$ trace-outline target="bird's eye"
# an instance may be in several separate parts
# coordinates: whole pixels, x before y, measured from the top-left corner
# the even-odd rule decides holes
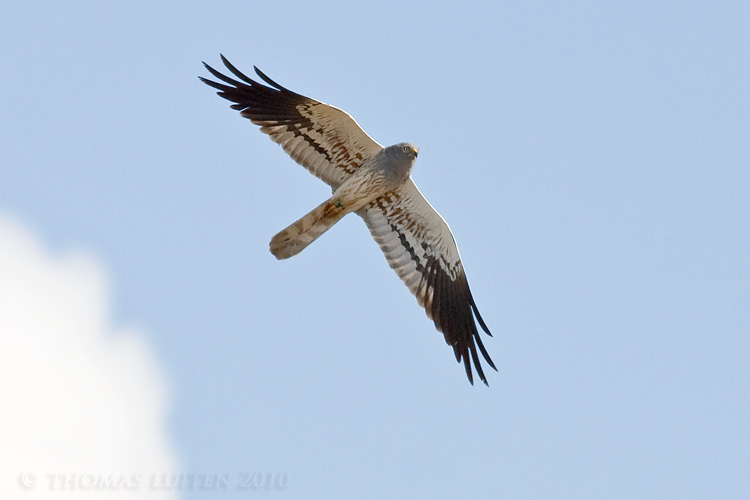
[[[408,153],[412,150],[411,149],[410,146],[406,145],[404,146],[403,147],[403,152]]]

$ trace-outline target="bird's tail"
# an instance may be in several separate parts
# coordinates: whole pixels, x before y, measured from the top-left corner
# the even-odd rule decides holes
[[[299,253],[348,213],[340,204],[329,199],[273,237],[270,243],[270,252],[278,259],[286,259]]]

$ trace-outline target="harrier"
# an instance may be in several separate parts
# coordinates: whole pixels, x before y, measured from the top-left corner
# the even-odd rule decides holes
[[[204,63],[205,68],[219,81],[199,78],[206,84],[218,90],[217,94],[233,103],[231,107],[258,126],[294,160],[330,186],[333,192],[330,198],[272,238],[269,251],[279,259],[286,259],[299,253],[348,213],[353,212],[363,218],[372,236],[381,248],[389,265],[406,285],[453,349],[457,362],[463,361],[468,379],[473,385],[472,362],[480,379],[487,385],[477,348],[491,368],[497,370],[482,342],[475,321],[491,336],[474,302],[454,238],[447,224],[417,189],[410,175],[419,150],[409,142],[383,147],[363,131],[349,114],[337,108],[293,92],[279,85],[255,68],[255,72],[265,85],[251,79],[238,70],[222,54],[221,59],[234,78],[225,75]]]

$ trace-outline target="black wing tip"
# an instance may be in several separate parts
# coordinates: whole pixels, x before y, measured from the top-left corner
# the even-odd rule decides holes
[[[499,371],[483,344],[477,323],[488,336],[493,337],[479,312],[468,285],[465,274],[461,273],[454,279],[449,278],[445,270],[436,265],[436,269],[427,276],[429,286],[433,287],[433,301],[430,307],[431,316],[438,331],[442,331],[446,338],[446,342],[453,347],[456,360],[459,364],[463,362],[467,378],[474,386],[474,372],[485,385],[489,387],[488,381],[485,375],[479,354],[494,371]],[[437,276],[440,271],[444,272],[441,276]]]
[[[204,83],[220,91],[219,95],[225,96],[221,93],[236,89],[240,89],[248,86],[227,76],[203,61],[204,68],[215,78],[220,81],[211,80],[199,76],[199,79]],[[235,73],[235,76],[241,78],[245,75]]]
[[[466,283],[466,287],[469,299],[469,303],[474,315],[476,318],[482,329],[488,336],[493,337],[493,336],[483,319],[479,312],[478,308],[475,302],[467,281]],[[465,273],[464,276],[465,279]]]
[[[267,84],[271,86],[280,91],[295,94],[297,93],[291,91],[277,83],[260,70],[257,66],[253,66],[254,70],[259,77]]]
[[[216,70],[207,63],[205,61],[201,61],[204,67],[207,71],[213,75],[215,75],[216,71]],[[210,86],[215,86],[217,83],[210,80],[204,77],[200,76],[198,76],[199,80],[206,84]]]
[[[476,351],[476,346],[471,342],[464,345],[457,343],[453,345],[454,352],[456,360],[459,364],[463,363],[466,375],[469,382],[473,387],[474,384],[474,370],[485,386],[489,387],[488,381],[485,375],[479,358]],[[491,359],[486,355],[486,352],[482,346],[481,351],[490,366],[496,371],[498,371]],[[472,371],[472,363],[474,369]]]
[[[234,66],[223,54],[220,54],[221,61],[234,77],[239,78],[242,82],[237,81],[220,72],[204,61],[202,61],[204,68],[216,78],[228,84],[238,88],[246,84],[253,85],[260,85],[248,77]],[[209,84],[210,80],[200,77],[199,78],[205,83]]]
[[[222,84],[213,81],[201,76],[198,76],[199,80],[203,83],[218,90],[220,92],[216,92],[219,93],[224,90],[224,86]]]
[[[468,353],[466,353],[465,357],[458,355],[464,358],[462,359],[458,359],[459,364],[463,362],[468,380],[471,385],[474,386],[474,379],[473,375],[472,364],[468,357]],[[489,387],[488,381],[484,373],[481,365],[478,359],[474,358],[474,367],[477,372],[479,378],[485,386]],[[493,369],[497,372],[497,368],[491,362],[489,359],[488,362]]]
[[[200,77],[201,81],[211,86],[220,90],[230,89],[233,87],[238,89],[250,87],[260,90],[278,92],[292,96],[305,98],[304,97],[284,87],[273,80],[260,70],[257,66],[253,66],[254,71],[263,82],[269,86],[269,88],[247,76],[229,61],[224,55],[220,53],[220,59],[224,65],[234,77],[240,80],[240,82],[218,71],[203,60],[202,63],[207,71],[216,78],[230,85],[232,87]]]
[[[463,363],[467,377],[472,386],[474,385],[473,378],[475,370],[479,378],[489,388],[489,384],[484,372],[482,364],[477,352],[477,346],[489,368],[490,367],[497,373],[498,369],[486,350],[474,325],[474,333],[464,342],[457,342],[453,347],[456,360],[459,364]],[[474,369],[472,371],[472,364]]]
[[[468,281],[466,281],[466,291],[468,295],[468,301],[470,306],[470,310],[474,317],[471,322],[472,330],[472,334],[469,340],[471,346],[473,361],[482,381],[489,387],[487,380],[483,373],[479,358],[476,352],[476,348],[478,347],[484,359],[495,372],[499,371],[484,346],[480,334],[473,319],[475,318],[480,327],[489,337],[493,336],[480,314],[468,285]]]

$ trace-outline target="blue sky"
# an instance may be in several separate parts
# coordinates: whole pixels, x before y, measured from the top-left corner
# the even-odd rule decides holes
[[[51,256],[83,252],[100,265],[108,285],[107,336],[134,327],[147,343],[166,387],[163,436],[184,473],[230,475],[230,489],[175,489],[178,498],[233,498],[249,494],[234,487],[245,472],[288,477],[285,488],[252,491],[259,496],[293,498],[746,498],[750,493],[750,367],[750,196],[750,7],[744,2],[616,2],[432,3],[152,2],[9,3],[0,8],[0,60],[4,69],[0,95],[0,213],[26,228]],[[477,304],[495,337],[484,342],[500,371],[488,374],[490,387],[470,386],[448,347],[387,264],[359,218],[347,217],[297,257],[280,263],[267,251],[269,238],[328,197],[329,188],[303,170],[200,81],[203,60],[218,68],[220,52],[248,74],[254,65],[290,89],[345,109],[382,145],[410,141],[421,148],[413,176],[423,193],[452,226]]]

